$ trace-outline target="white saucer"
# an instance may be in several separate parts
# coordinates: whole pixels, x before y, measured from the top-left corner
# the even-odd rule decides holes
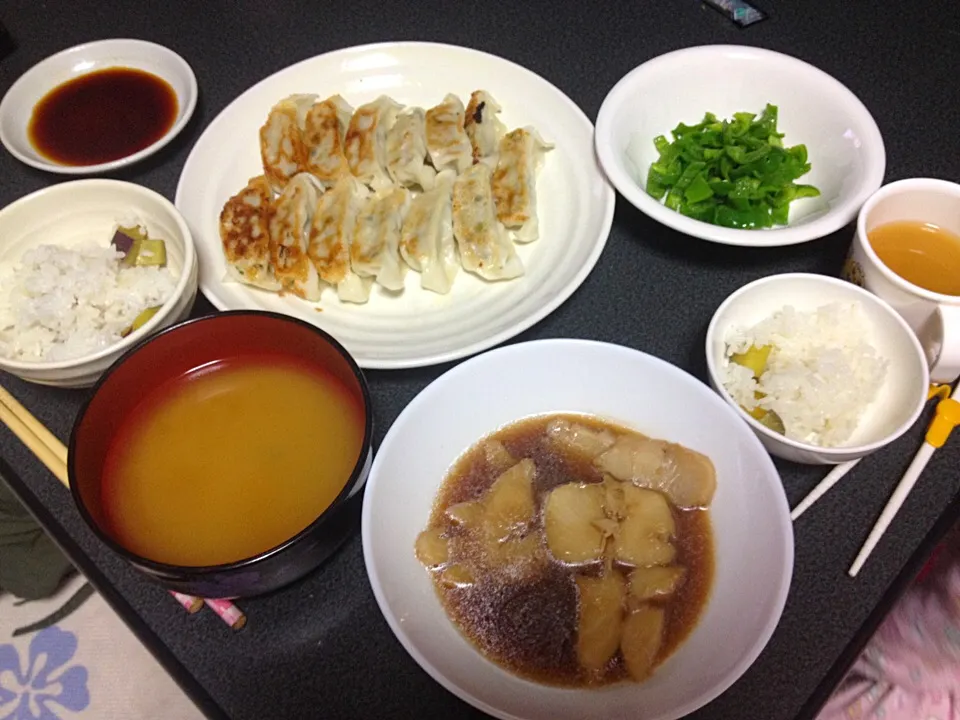
[[[158,151],[173,139],[187,123],[196,106],[198,91],[195,75],[185,60],[168,48],[146,41],[130,39],[110,39],[80,45],[60,52],[43,60],[24,73],[10,88],[0,103],[0,142],[19,160],[38,169],[61,174],[82,175],[94,174],[130,165]],[[52,89],[63,83],[87,72],[119,66],[147,71],[166,81],[176,93],[178,111],[175,121],[165,135],[149,146],[133,154],[111,161],[92,165],[76,166],[59,164],[43,157],[28,139],[28,126],[34,106]]]

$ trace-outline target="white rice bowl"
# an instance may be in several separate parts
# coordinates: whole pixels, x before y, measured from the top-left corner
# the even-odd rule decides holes
[[[748,411],[758,407],[776,413],[784,424],[786,437],[801,442],[824,447],[842,446],[855,431],[861,418],[874,401],[886,377],[888,363],[870,342],[870,323],[859,302],[832,302],[806,313],[787,305],[752,327],[731,327],[726,334],[725,362],[721,368],[721,382],[736,403]],[[764,373],[755,379],[752,370],[731,360],[732,355],[746,352],[752,347],[771,346]]]
[[[164,304],[173,295],[177,280],[168,267],[141,267],[121,268],[119,262],[123,255],[111,246],[85,243],[72,248],[49,245],[41,245],[28,249],[15,267],[8,268],[0,280],[0,356],[19,361],[63,361],[94,353],[119,343],[123,333],[144,310]]]
[[[923,349],[909,325],[889,304],[855,284],[838,278],[813,273],[785,273],[757,279],[737,289],[719,305],[707,328],[705,346],[709,384],[736,410],[771,454],[785,460],[807,464],[836,464],[865,457],[899,438],[917,421],[925,405],[929,382],[929,370]],[[729,388],[730,342],[747,342],[747,332],[756,335],[758,327],[789,306],[799,313],[814,314],[826,305],[836,305],[843,308],[860,305],[856,316],[827,314],[821,337],[835,337],[842,348],[857,347],[857,341],[863,339],[876,350],[875,358],[884,364],[884,380],[875,386],[875,395],[872,400],[857,395],[857,402],[865,406],[851,435],[840,444],[832,446],[818,445],[790,437],[765,424],[742,407]],[[865,373],[870,361],[861,362],[863,353],[842,356],[854,375]],[[808,358],[820,372],[835,371],[829,366],[831,354],[810,352]],[[844,405],[836,416],[831,415],[831,424],[843,425]],[[751,401],[744,388],[734,384],[741,400]],[[826,391],[814,395],[831,401]],[[790,408],[783,410],[790,417]]]

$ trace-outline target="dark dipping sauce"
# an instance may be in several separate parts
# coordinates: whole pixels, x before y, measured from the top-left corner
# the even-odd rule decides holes
[[[631,679],[619,651],[600,675],[584,671],[577,657],[578,592],[574,577],[599,576],[604,568],[572,567],[552,559],[534,575],[519,579],[493,575],[479,576],[474,584],[463,587],[449,587],[435,580],[435,588],[448,614],[458,628],[483,654],[518,676],[549,685],[569,687],[597,687]],[[665,661],[694,630],[708,599],[714,575],[713,537],[708,509],[681,510],[670,504],[677,528],[673,543],[677,550],[675,564],[686,567],[686,582],[660,606],[666,608],[663,641],[653,667]],[[554,414],[512,424],[484,439],[499,441],[515,459],[528,458],[535,463],[534,493],[538,519],[536,532],[542,532],[542,508],[548,493],[562,484],[602,482],[603,474],[586,458],[559,450],[546,434],[547,424],[560,416],[592,429],[631,433],[628,429],[585,416]],[[441,528],[452,538],[463,530],[444,514],[450,506],[482,497],[502,473],[502,469],[491,466],[481,441],[456,463],[443,483],[430,519],[430,527]],[[454,562],[470,558],[453,554],[449,558]]]
[[[179,109],[175,91],[167,82],[153,74],[141,70],[117,67],[88,73],[59,85],[42,98],[35,107],[28,126],[28,139],[42,155],[59,164],[73,166],[95,165],[123,158],[150,146],[165,135],[175,122]]]

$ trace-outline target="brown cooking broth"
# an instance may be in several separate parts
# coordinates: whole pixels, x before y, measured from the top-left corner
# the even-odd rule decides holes
[[[463,634],[488,657],[519,676],[543,683],[562,686],[595,686],[608,684],[629,678],[619,650],[601,674],[583,671],[577,657],[578,592],[574,577],[603,573],[603,567],[572,567],[551,559],[527,573],[478,576],[474,584],[463,587],[447,587],[434,572],[435,586],[444,608]],[[686,581],[665,603],[657,603],[666,608],[666,620],[662,644],[653,667],[667,659],[694,629],[709,596],[714,570],[713,539],[708,509],[682,510],[670,505],[676,524],[675,546],[677,550],[675,564],[686,567]],[[559,450],[545,433],[549,421],[562,417],[591,428],[622,433],[633,432],[589,417],[552,415],[522,421],[499,431],[486,440],[498,440],[515,459],[531,458],[536,466],[534,485],[537,525],[531,532],[543,533],[543,503],[550,490],[567,483],[601,483],[603,475],[588,458]],[[465,531],[444,514],[450,506],[483,497],[504,470],[490,465],[482,441],[459,460],[443,483],[431,516],[430,528],[442,528],[447,537],[462,535]],[[451,543],[450,563],[470,562],[470,545]]]

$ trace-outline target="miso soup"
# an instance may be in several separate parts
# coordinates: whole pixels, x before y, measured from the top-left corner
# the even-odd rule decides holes
[[[551,415],[518,422],[484,439],[460,459],[443,482],[429,525],[417,538],[415,553],[430,573],[444,608],[461,633],[489,658],[518,675],[538,682],[569,687],[600,686],[624,680],[643,681],[678,648],[696,625],[708,599],[715,569],[709,508],[716,486],[715,469],[708,457],[689,449],[586,416]]]
[[[326,510],[343,489],[359,458],[365,430],[363,407],[338,379],[303,363],[276,356],[233,359],[194,371],[156,387],[144,397],[110,447],[104,465],[102,495],[107,531],[123,546],[149,560],[184,566],[204,566],[240,561],[276,547],[306,528]]]

